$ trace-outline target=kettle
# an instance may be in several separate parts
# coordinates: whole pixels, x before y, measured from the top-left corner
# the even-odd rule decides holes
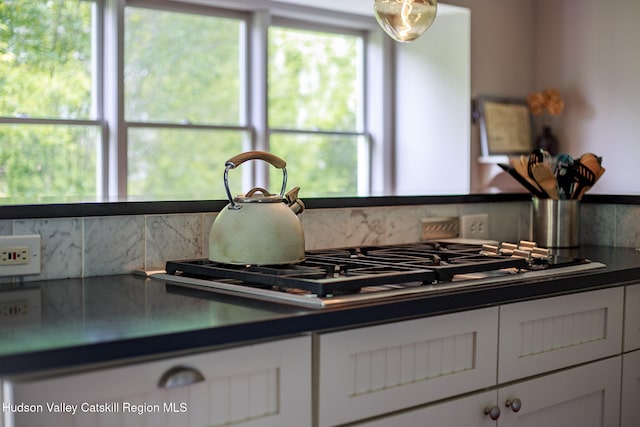
[[[226,193],[230,203],[219,213],[211,226],[209,240],[209,260],[220,263],[239,265],[270,265],[298,263],[305,260],[305,245],[303,228],[297,215],[304,210],[304,203],[297,197],[299,189],[297,186],[285,194],[287,181],[286,162],[272,153],[260,151],[251,151],[236,155],[225,163],[224,182]],[[283,180],[280,194],[275,195],[262,188],[254,188],[243,195],[232,197],[229,187],[228,175],[230,170],[249,160],[262,160],[283,171]]]

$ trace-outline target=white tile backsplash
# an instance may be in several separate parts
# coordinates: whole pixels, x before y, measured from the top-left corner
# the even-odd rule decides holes
[[[379,245],[385,243],[387,213],[390,208],[368,209],[363,207],[358,209],[352,209],[349,215],[347,224],[346,245],[362,246],[367,245]]]
[[[84,234],[83,238],[84,256],[84,277],[126,273],[144,268],[145,240],[145,216],[115,216],[113,217],[93,217],[84,219]]]
[[[423,217],[423,207],[419,206],[399,206],[397,207],[387,208],[386,212],[385,243],[390,244],[397,244],[409,242],[420,236],[420,218]]]
[[[9,220],[0,220],[0,235],[12,235],[13,233],[13,221]]]
[[[134,270],[163,268],[165,260],[207,257],[209,231],[216,214],[208,213],[72,218],[5,220],[0,221],[0,234],[41,234],[43,244],[43,266],[41,275],[25,276],[15,280],[25,281],[49,279],[125,274]],[[515,242],[529,238],[530,202],[486,203],[315,209],[306,210],[301,216],[307,249],[321,249],[347,246],[409,243],[419,240],[421,217],[456,216],[472,213],[489,213],[490,239]],[[603,205],[587,204],[582,206],[581,243],[586,244],[597,244],[609,246],[640,247],[640,205]],[[3,277],[0,283],[15,279]]]
[[[37,234],[41,235],[41,253],[42,267],[39,279],[73,278],[82,276],[83,261],[82,220],[78,218],[54,218],[50,219],[21,220],[14,222],[14,235]]]
[[[310,250],[332,248],[343,246],[346,239],[350,209],[335,209],[305,210],[300,216],[305,234],[305,247]]]
[[[203,258],[203,214],[177,214],[175,215],[155,215],[146,217],[146,245],[145,268],[150,269],[163,268],[166,260]]]

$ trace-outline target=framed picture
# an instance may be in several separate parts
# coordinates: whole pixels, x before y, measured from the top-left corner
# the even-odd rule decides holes
[[[489,96],[478,96],[476,102],[477,114],[480,125],[481,149],[483,157],[495,156],[528,154],[534,149],[533,122],[526,99]]]

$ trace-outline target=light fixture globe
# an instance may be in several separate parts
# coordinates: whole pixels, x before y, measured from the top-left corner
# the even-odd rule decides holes
[[[420,36],[431,26],[435,19],[437,10],[437,0],[375,0],[374,5],[374,10],[377,21],[384,31],[393,39],[399,42],[409,42],[415,40]]]

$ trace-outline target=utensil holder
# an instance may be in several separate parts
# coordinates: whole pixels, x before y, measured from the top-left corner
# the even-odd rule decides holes
[[[532,238],[540,247],[553,248],[574,248],[579,246],[580,242],[580,200],[561,200],[533,198],[532,209]]]

